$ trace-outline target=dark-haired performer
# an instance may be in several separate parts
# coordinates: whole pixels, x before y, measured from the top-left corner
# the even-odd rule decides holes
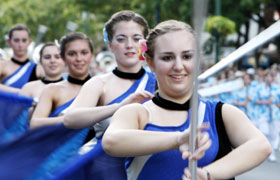
[[[8,45],[12,48],[13,52],[13,56],[10,61],[0,61],[0,90],[13,92],[18,93],[19,89],[23,87],[24,84],[30,81],[36,80],[43,76],[44,73],[42,68],[32,61],[28,59],[27,55],[27,51],[28,47],[32,41],[30,38],[30,32],[29,28],[21,24],[17,24],[10,29],[9,34],[9,38],[7,41]]]
[[[60,48],[54,43],[51,42],[44,44],[40,51],[40,63],[42,67],[44,70],[45,74],[43,78],[39,80],[30,82],[24,85],[20,91],[19,93],[23,95],[32,97],[36,100],[38,100],[43,90],[47,84],[54,83],[58,82],[63,80],[62,74],[65,66],[65,64],[60,55]]]
[[[68,34],[61,39],[61,51],[60,53],[62,58],[68,66],[69,75],[67,80],[61,81],[56,83],[52,83],[46,86],[43,91],[39,99],[39,101],[34,111],[30,124],[30,128],[36,128],[42,126],[63,123],[63,116],[64,112],[72,102],[75,98],[79,92],[82,86],[86,81],[90,79],[89,73],[89,69],[90,63],[94,55],[93,52],[93,46],[91,41],[88,36],[82,33],[78,32],[74,32]]]

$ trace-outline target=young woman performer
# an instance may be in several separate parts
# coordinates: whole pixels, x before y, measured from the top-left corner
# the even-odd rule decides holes
[[[131,11],[120,11],[112,16],[110,20],[105,25],[104,31],[105,37],[105,41],[108,45],[110,49],[114,54],[117,62],[117,67],[112,72],[94,77],[84,85],[79,94],[68,110],[65,117],[64,123],[66,127],[75,128],[83,128],[93,126],[96,132],[97,138],[100,138],[110,122],[110,118],[117,109],[126,104],[136,102],[140,103],[144,100],[152,97],[152,94],[155,89],[155,78],[153,74],[145,71],[142,66],[142,62],[138,59],[139,40],[144,39],[148,33],[148,25],[146,21],[142,16]]]
[[[95,76],[84,85],[76,99],[71,105],[65,116],[64,125],[70,128],[80,128],[91,127],[93,126],[96,133],[96,137],[82,148],[80,152],[82,154],[91,150],[101,149],[100,154],[97,158],[91,159],[99,166],[94,169],[99,174],[97,179],[112,179],[111,175],[107,170],[118,172],[118,177],[114,177],[114,179],[126,179],[126,175],[124,167],[124,158],[117,158],[109,156],[104,152],[101,146],[101,139],[104,132],[110,123],[111,117],[115,111],[124,105],[132,103],[141,103],[146,99],[150,99],[155,90],[156,81],[154,74],[148,72],[142,67],[142,63],[138,57],[139,41],[145,38],[148,33],[148,25],[146,21],[142,16],[131,11],[124,10],[116,13],[109,19],[104,28],[104,39],[110,50],[115,56],[117,66],[113,71],[103,75]]]
[[[102,144],[105,151],[112,156],[131,157],[127,159],[126,167],[128,179],[181,179],[185,168],[188,166],[188,161],[181,158],[182,156],[178,149],[184,145],[182,151],[184,157],[189,157],[189,151],[187,137],[183,145],[181,138],[185,132],[188,137],[188,131],[190,119],[190,115],[189,102],[192,96],[193,75],[195,46],[195,40],[193,32],[190,26],[182,22],[170,20],[161,23],[154,28],[149,34],[147,38],[147,61],[150,68],[156,75],[159,89],[155,96],[149,101],[143,104],[133,104],[122,107],[115,113],[110,124],[103,137]],[[233,106],[219,102],[204,101],[200,100],[198,109],[199,115],[199,126],[203,123],[209,123],[210,126],[207,135],[201,135],[198,144],[198,151],[200,156],[207,149],[204,156],[198,162],[197,179],[228,179],[255,167],[265,160],[271,152],[270,144],[263,134],[254,126],[243,112]],[[190,175],[189,171],[186,169],[183,179],[189,179]],[[211,145],[207,138],[208,133],[213,144]]]
[[[32,97],[36,100],[38,100],[44,88],[47,84],[54,83],[58,82],[63,80],[62,75],[65,65],[65,64],[60,55],[60,50],[58,46],[54,43],[50,42],[45,44],[44,44],[39,53],[40,55],[40,63],[45,72],[43,78],[39,80],[30,82],[24,85],[22,89],[21,89],[19,93],[23,95]]]
[[[82,86],[86,81],[90,79],[88,71],[90,63],[93,57],[93,48],[91,40],[84,34],[77,32],[73,32],[75,33],[70,33],[63,37],[61,41],[61,51],[60,53],[63,60],[64,60],[68,67],[69,74],[68,79],[57,83],[53,83],[46,86],[43,91],[40,97],[38,104],[35,109],[30,123],[30,127],[33,128],[46,125],[61,123],[63,122],[63,117],[60,117],[73,101],[79,92]]]
[[[28,47],[32,41],[30,37],[30,29],[26,26],[22,24],[16,24],[10,29],[9,34],[9,38],[6,43],[12,48],[13,52],[13,56],[10,61],[0,61],[0,90],[13,92],[18,93],[25,83],[36,80],[42,77],[44,73],[42,68],[32,61],[28,59],[27,53]]]

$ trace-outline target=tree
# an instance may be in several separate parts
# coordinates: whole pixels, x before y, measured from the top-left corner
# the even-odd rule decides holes
[[[48,30],[45,35],[43,39],[44,42],[49,41],[54,41],[55,39],[59,39],[67,32],[66,25],[68,21],[72,21],[78,25],[77,31],[84,31],[83,24],[82,16],[82,12],[80,6],[76,4],[63,0],[50,0],[46,1],[28,0],[12,0],[14,1],[6,0],[1,0],[0,7],[0,36],[3,37],[14,24],[21,23],[26,24],[31,30],[31,38],[34,40],[38,30],[38,26],[41,24],[47,26]],[[99,24],[92,14],[89,16],[90,32],[93,38],[97,38],[94,33]],[[4,38],[1,38],[0,45],[2,48],[5,44]]]
[[[58,39],[66,33],[66,25],[69,20],[79,25],[77,31],[86,31],[93,41],[95,49],[105,45],[103,41],[102,30],[104,24],[110,17],[114,13],[118,11],[127,9],[132,10],[144,16],[147,20],[151,28],[155,26],[160,21],[171,19],[177,19],[192,24],[191,20],[193,12],[192,9],[192,0],[133,0],[129,1],[125,0],[50,0],[46,1],[30,0],[0,0],[0,47],[5,46],[4,36],[8,31],[11,26],[17,23],[23,23],[29,26],[32,32],[32,39],[35,39],[39,24],[43,24],[49,28],[43,40],[44,42]],[[237,0],[235,1],[222,1],[221,6],[221,15],[230,19],[235,22],[238,38],[235,44],[236,48],[248,41],[248,35],[250,27],[250,20],[253,20],[259,24],[259,31],[269,26],[273,21],[269,12],[276,10],[280,11],[280,1],[270,0]],[[209,0],[208,16],[215,16],[215,0]],[[89,18],[83,19],[82,12],[84,11],[88,12]],[[246,28],[245,33],[240,30],[244,24]]]
[[[222,1],[221,8],[222,12],[220,14],[234,21],[236,25],[237,39],[235,43],[235,47],[238,48],[249,40],[250,21],[255,21],[258,25],[258,32],[260,32],[264,29],[271,25],[274,21],[272,14],[275,10],[279,12],[280,8],[280,2],[273,0],[238,0],[234,1]],[[215,15],[215,9],[213,5],[215,4],[214,0],[210,0],[209,5],[209,15]],[[258,62],[259,52],[257,50],[255,55]],[[241,26],[245,27],[245,31],[241,31]],[[280,41],[278,37],[278,41],[276,40],[278,42]]]

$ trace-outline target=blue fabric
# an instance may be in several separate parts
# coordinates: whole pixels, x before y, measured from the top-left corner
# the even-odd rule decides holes
[[[58,125],[42,127],[28,132],[24,135],[20,137],[13,141],[4,142],[0,143],[0,179],[19,180],[23,180],[27,179],[30,180],[47,179],[53,177],[53,174],[57,171],[66,163],[72,159],[79,149],[82,144],[83,144],[88,132],[88,129],[78,130],[68,129],[63,126],[63,124],[58,124]]]
[[[34,68],[36,68],[36,64],[34,62],[30,61],[29,62],[24,65],[23,65],[17,70],[12,74],[2,81],[2,83],[11,87],[17,88],[21,88],[28,82],[30,78]],[[29,66],[19,78],[14,82],[10,84],[7,84],[10,79],[13,78],[18,75],[18,73],[24,68],[26,67]]]
[[[149,77],[147,84],[145,88],[145,90],[151,92],[153,94],[154,94],[156,85],[156,78],[154,74],[155,73],[147,72]]]
[[[124,167],[124,158],[113,158],[105,153],[103,149],[100,141],[99,140],[94,149],[83,155],[78,156],[72,161],[62,168],[62,170],[53,177],[55,178],[49,178],[52,180],[107,180],[111,179],[116,180],[127,180],[126,173]]]
[[[122,100],[123,100],[131,94],[135,92],[141,81],[143,77],[135,81],[131,87],[124,93],[109,103],[108,104],[108,105],[116,103],[122,102]]]
[[[1,108],[0,115],[0,142],[7,141],[11,140],[25,133],[29,126],[28,119],[28,111],[31,106],[32,106],[33,100],[32,98],[23,96],[13,93],[0,91],[0,110]]]
[[[0,179],[18,180],[22,180],[26,179],[31,180],[46,179],[52,177],[56,171],[75,156],[80,148],[83,144],[88,134],[89,128],[78,130],[69,129],[65,128],[63,124],[54,125],[40,128],[33,130],[29,130],[28,115],[28,110],[32,105],[33,99],[31,98],[8,92],[0,92],[0,119],[1,117],[0,126],[1,131],[0,134]]]
[[[103,180],[113,179],[116,180],[126,180],[127,178],[125,167],[125,158],[119,158],[110,156],[106,154],[102,147],[101,140],[102,139],[98,139],[97,144],[92,150],[85,154],[77,156],[73,161],[64,166],[63,171],[61,171],[52,179],[59,180],[92,180],[90,179]],[[132,93],[134,93],[137,88],[142,80],[143,77],[135,81],[133,85],[123,94],[108,104],[116,103],[120,102]],[[156,80],[154,74],[147,72],[149,77],[149,78],[145,87],[145,90],[149,91],[154,95]]]
[[[140,174],[136,177],[130,177],[129,179],[145,180],[150,179],[159,179],[164,180],[177,179],[181,179],[183,174],[184,168],[188,167],[188,160],[183,160],[181,154],[179,150],[170,150],[159,153],[156,153],[149,156],[145,162],[141,170]],[[215,115],[215,111],[217,102],[204,101],[205,105],[206,103],[205,113],[203,121],[204,123],[209,122],[210,126],[209,130],[207,130],[210,136],[212,143],[211,147],[206,151],[204,157],[198,161],[198,167],[202,167],[207,165],[214,161],[219,149],[219,144],[218,135],[216,130]],[[172,132],[177,131],[183,131],[189,127],[190,118],[191,114],[191,109],[188,114],[188,118],[186,120],[182,125],[178,126],[160,126],[149,123],[146,125],[144,129],[150,131]],[[128,158],[126,162],[126,167],[129,168],[132,164],[133,158]],[[136,159],[141,157],[135,157]],[[140,164],[138,162],[136,166]]]
[[[53,113],[50,114],[49,117],[55,117],[59,116],[59,115],[62,111],[66,109],[71,105],[75,98],[73,98],[73,99],[56,108],[53,112]]]

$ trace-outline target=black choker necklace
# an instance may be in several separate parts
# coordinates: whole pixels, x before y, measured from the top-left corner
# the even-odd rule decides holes
[[[27,63],[28,62],[30,61],[27,59],[23,62],[20,61],[14,58],[11,58],[11,60],[15,63],[19,65],[23,65]]]
[[[131,73],[123,72],[118,69],[117,70],[117,66],[112,72],[117,76],[121,78],[128,79],[140,79],[145,73],[145,71],[143,67],[136,73]]]
[[[92,77],[89,75],[83,80],[78,79],[74,78],[69,75],[67,81],[68,79],[68,82],[75,84],[82,85]]]
[[[153,102],[157,105],[165,109],[172,110],[188,111],[190,107],[190,98],[188,101],[183,104],[179,104],[165,99],[159,96],[159,93],[156,93],[154,97],[152,99]]]
[[[41,81],[45,84],[47,84],[59,82],[63,80],[62,76],[60,79],[56,80],[47,80],[44,78],[41,79]]]

